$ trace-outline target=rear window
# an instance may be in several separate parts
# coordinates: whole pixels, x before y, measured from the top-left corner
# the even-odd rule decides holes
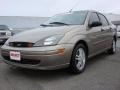
[[[0,25],[0,30],[9,30],[9,28],[5,25]]]

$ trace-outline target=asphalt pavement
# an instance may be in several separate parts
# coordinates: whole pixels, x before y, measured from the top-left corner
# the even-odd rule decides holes
[[[120,41],[118,41],[117,46],[117,53],[113,55],[109,55],[105,53],[99,55],[89,60],[85,72],[82,73],[78,75],[73,75],[69,73],[66,69],[59,70],[47,71],[34,70],[15,68],[11,68],[1,60],[0,63],[0,90],[120,90],[120,51]],[[0,59],[2,59],[1,57]]]

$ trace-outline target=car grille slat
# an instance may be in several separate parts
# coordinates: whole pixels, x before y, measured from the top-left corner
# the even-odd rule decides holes
[[[6,34],[6,32],[1,32],[0,34],[1,36],[5,36]]]
[[[14,47],[32,47],[33,45],[33,43],[27,42],[9,42],[9,46]]]

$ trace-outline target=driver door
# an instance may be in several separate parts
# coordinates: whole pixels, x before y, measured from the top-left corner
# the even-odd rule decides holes
[[[87,30],[88,34],[88,37],[90,41],[90,46],[91,50],[90,48],[90,53],[93,55],[98,53],[102,51],[103,49],[103,45],[102,45],[104,40],[103,40],[102,36],[103,32],[101,32],[101,30],[102,26],[93,26],[95,27],[90,27],[88,31]],[[100,20],[96,12],[94,12],[90,14],[89,21],[88,23],[91,24],[94,22],[100,22]]]

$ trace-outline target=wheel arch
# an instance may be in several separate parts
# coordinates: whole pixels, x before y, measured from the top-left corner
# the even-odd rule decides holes
[[[86,48],[87,52],[86,52],[88,57],[89,53],[89,50],[87,42],[84,40],[80,40],[78,41],[77,41],[74,47],[74,48],[79,44],[83,44]]]

